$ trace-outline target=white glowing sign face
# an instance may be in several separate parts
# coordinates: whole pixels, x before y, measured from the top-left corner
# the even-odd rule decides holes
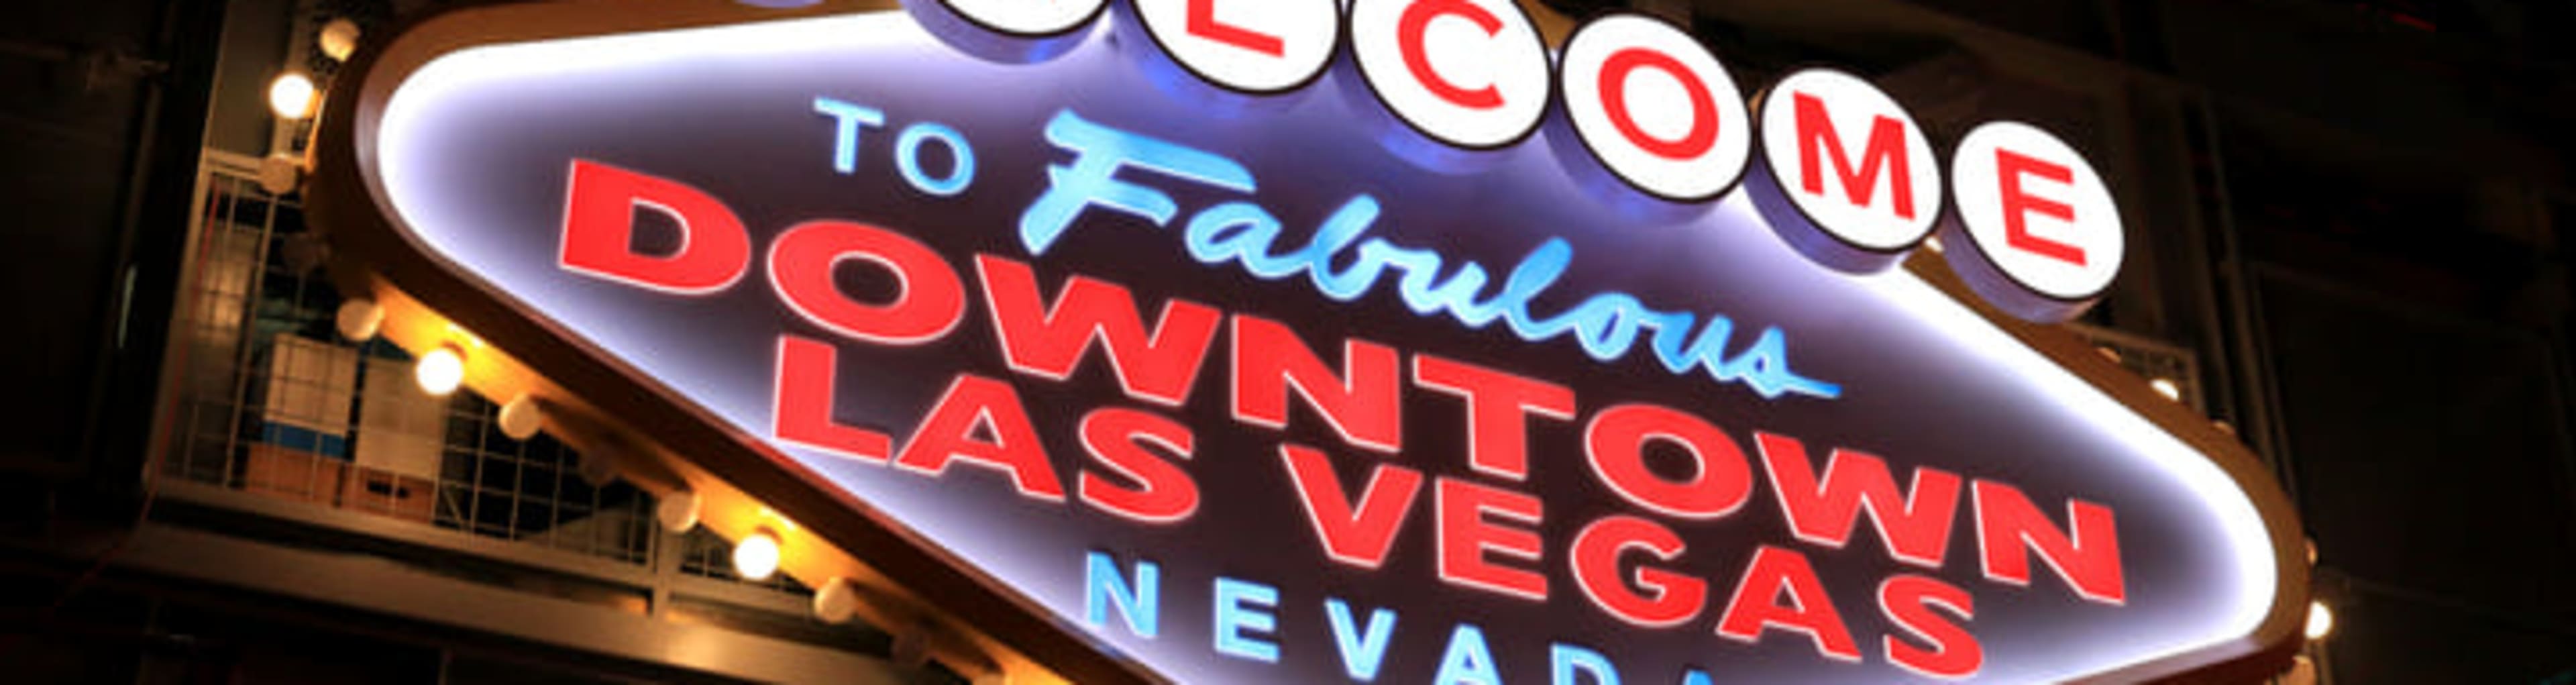
[[[1335,0],[1134,0],[1135,14],[1159,49],[1199,78],[1229,89],[1259,93],[1272,93],[1295,89],[1318,77],[1331,61],[1339,33],[1340,12]]]
[[[2105,183],[2080,154],[2044,130],[2014,122],[1990,122],[1971,131],[1959,144],[1951,165],[1957,216],[1970,248],[1962,257],[1978,259],[2008,282],[1970,279],[1982,295],[2020,313],[2036,308],[2062,308],[2097,297],[2109,287],[2124,261],[2125,239],[2121,218]]]
[[[1774,225],[1784,231],[1813,232],[1829,241],[1790,240],[1831,266],[1844,266],[1808,246],[1891,254],[1910,249],[1929,235],[1940,213],[1942,186],[1939,163],[1923,130],[1900,105],[1865,80],[1831,69],[1808,69],[1791,74],[1771,86],[1760,103],[1762,155],[1769,171],[1769,182],[1793,209],[1795,215],[1773,212]],[[1893,261],[1880,260],[1865,271],[1885,267]]]
[[[1549,103],[1549,59],[1540,35],[1526,14],[1511,0],[1355,0],[1350,8],[1349,33],[1359,71],[1387,109],[1417,131],[1433,139],[1459,148],[1488,149],[1516,143],[1536,129]]]
[[[1723,67],[1688,34],[1664,22],[1638,15],[1612,15],[1585,24],[1569,39],[1561,58],[1562,98],[1572,125],[1587,148],[1619,178],[1655,197],[1693,202],[1712,198],[1732,187],[1746,166],[1753,140],[1751,121],[1736,85]]]
[[[346,151],[326,153],[319,197],[383,212],[334,233],[362,237],[346,254],[413,265],[386,278],[434,306],[502,311],[492,343],[548,351],[625,420],[711,426],[705,449],[767,478],[761,498],[803,504],[813,530],[880,530],[1002,600],[1017,634],[1177,682],[1321,681],[1882,682],[1917,677],[2005,682],[2170,676],[2240,657],[2291,630],[2298,575],[2280,564],[2297,528],[2242,450],[2210,453],[2065,365],[2102,364],[2087,348],[2035,349],[1909,270],[1882,271],[1943,214],[1941,169],[1915,121],[1859,78],[1813,69],[1783,79],[1750,115],[1721,64],[1673,26],[1627,14],[1586,23],[1564,50],[1562,123],[1600,166],[1565,165],[1566,146],[1518,145],[1547,109],[1550,67],[1525,16],[1509,2],[1358,0],[1345,26],[1366,85],[1288,98],[1332,33],[1318,2],[1144,2],[1113,20],[1145,22],[1191,75],[1248,100],[1295,103],[1210,116],[1136,62],[1147,43],[1064,25],[1070,43],[997,43],[891,12],[431,49],[369,72]],[[2072,149],[2033,128],[1993,123],[1960,142],[1953,261],[1981,294],[2027,316],[2067,316],[2117,271],[2121,229],[2106,186]],[[1421,108],[1417,131],[1491,156],[1487,169],[1433,171],[1358,118]],[[1606,170],[1667,212],[1632,212],[1578,169]],[[911,14],[1029,6],[919,1]],[[471,21],[422,29],[482,35]],[[1454,106],[1482,91],[1494,111]]]

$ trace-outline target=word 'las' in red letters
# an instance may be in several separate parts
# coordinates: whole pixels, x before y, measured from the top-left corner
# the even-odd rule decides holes
[[[932,476],[941,476],[952,462],[960,460],[1008,473],[1020,495],[1040,500],[1063,501],[1065,491],[1026,413],[1025,407],[1015,389],[1005,382],[972,374],[958,375],[893,462],[897,467]]]
[[[2010,247],[2080,266],[2087,265],[2086,251],[2073,245],[2032,234],[2027,226],[2028,214],[2038,214],[2071,223],[2075,220],[2073,208],[2068,204],[2028,194],[2024,189],[2022,176],[2029,175],[2064,184],[2072,184],[2075,176],[2069,167],[2001,149],[1996,149],[1996,168],[2007,243]]]
[[[1807,93],[1793,93],[1793,105],[1800,160],[1802,188],[1809,194],[1824,195],[1822,157],[1830,158],[1850,204],[1862,207],[1874,206],[1876,186],[1883,170],[1888,170],[1895,216],[1910,220],[1916,216],[1910,173],[1911,163],[1904,122],[1893,117],[1878,115],[1874,117],[1858,169],[1854,169],[1823,101]]]
[[[1235,25],[1221,22],[1216,16],[1216,0],[1190,0],[1187,7],[1186,30],[1192,35],[1274,57],[1284,56],[1284,41],[1275,35],[1261,33]]]
[[[1104,408],[1086,414],[1079,425],[1082,446],[1114,479],[1085,468],[1076,483],[1081,501],[1100,510],[1145,523],[1171,523],[1186,519],[1197,511],[1202,497],[1193,480],[1173,460],[1190,458],[1195,448],[1194,434],[1184,425],[1163,416],[1134,409]],[[896,464],[913,471],[939,476],[954,458],[1008,471],[1020,495],[1043,501],[1061,501],[1064,493],[1013,389],[999,381],[969,375],[958,377],[922,424]],[[772,434],[781,441],[860,461],[886,463],[892,450],[887,434],[839,423],[832,418],[837,352],[831,344],[791,334],[779,338]],[[976,437],[978,427],[989,428],[990,439]]]
[[[1428,28],[1434,20],[1445,16],[1466,19],[1490,36],[1499,34],[1503,27],[1502,21],[1489,11],[1466,0],[1417,0],[1407,6],[1399,18],[1397,39],[1403,62],[1412,78],[1434,96],[1458,106],[1473,109],[1493,109],[1503,106],[1504,100],[1497,88],[1489,84],[1470,90],[1437,73],[1430,60],[1427,44]]]
[[[749,237],[738,217],[708,193],[676,181],[577,158],[571,162],[559,267],[574,272],[660,291],[691,295],[715,292],[731,285],[747,271],[751,249]],[[637,209],[660,213],[677,224],[679,249],[667,255],[641,254],[634,249]]]

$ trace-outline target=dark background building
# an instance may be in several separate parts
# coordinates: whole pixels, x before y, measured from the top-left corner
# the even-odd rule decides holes
[[[261,157],[294,147],[303,131],[268,114],[269,79],[288,69],[330,76],[315,35],[333,17],[379,32],[435,3],[399,0],[33,0],[0,21],[0,292],[13,333],[0,356],[0,383],[12,390],[0,439],[0,605],[0,666],[10,680],[153,682],[556,682],[581,679],[956,681],[875,627],[812,621],[798,585],[733,579],[715,539],[658,528],[649,498],[552,441],[504,439],[483,400],[365,401],[402,352],[331,336],[336,296],[314,270],[321,257],[293,195],[273,196],[257,183]],[[1842,64],[1877,79],[1946,140],[1985,118],[2032,119],[2090,152],[2120,192],[2135,244],[2119,289],[2079,329],[2233,430],[2275,466],[2317,543],[2317,593],[2337,614],[2336,630],[2307,650],[2323,683],[2576,683],[2576,477],[2568,395],[2569,249],[2560,233],[2575,227],[2576,2],[2483,0],[1639,0],[1637,8],[1684,19],[1750,83],[1808,61]],[[315,355],[355,362],[356,376],[308,372]],[[1630,2],[1546,2],[1572,16]]]

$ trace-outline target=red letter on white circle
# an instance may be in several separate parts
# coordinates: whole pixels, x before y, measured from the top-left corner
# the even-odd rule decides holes
[[[1549,60],[1538,32],[1526,14],[1512,0],[1355,0],[1351,5],[1350,28],[1356,62],[1369,87],[1390,112],[1428,138],[1462,148],[1487,149],[1513,144],[1534,131],[1545,111],[1549,88]]]
[[[1942,191],[1939,165],[1923,130],[1899,104],[1863,79],[1831,69],[1806,69],[1779,80],[1760,100],[1762,158],[1769,172],[1757,187],[1756,202],[1782,236],[1809,256],[1836,268],[1866,272],[1884,269],[1932,232]]]
[[[1321,74],[1332,58],[1341,17],[1335,0],[1134,0],[1135,11],[1148,36],[1175,62],[1206,82],[1232,90],[1266,94],[1286,92],[1301,87]]]
[[[1685,31],[1644,15],[1614,14],[1584,24],[1566,43],[1560,69],[1563,81],[1562,99],[1575,132],[1603,166],[1631,186],[1655,197],[1679,201],[1701,201],[1719,196],[1739,179],[1752,146],[1750,120],[1738,89],[1724,68]]]
[[[1964,136],[1951,161],[1959,226],[1970,249],[1950,251],[1952,264],[1983,297],[2018,316],[2045,321],[2074,316],[2107,289],[2124,259],[2125,239],[2121,218],[2106,184],[2079,153],[2047,132],[2018,122],[1988,122]]]

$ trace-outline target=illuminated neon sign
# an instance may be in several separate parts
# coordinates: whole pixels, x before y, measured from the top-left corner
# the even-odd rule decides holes
[[[1891,267],[1936,229],[1955,233],[1947,258],[1988,302],[2033,319],[2073,315],[2117,273],[2123,237],[2106,185],[2072,148],[2024,124],[1981,125],[1941,164],[1919,125],[1863,79],[1824,69],[1785,74],[1748,105],[1723,65],[1670,25],[1628,14],[1591,20],[1551,53],[1519,6],[1498,0],[916,4],[897,11],[803,16],[623,5],[613,21],[544,6],[464,10],[392,40],[326,116],[315,211],[376,285],[416,296],[580,395],[580,405],[717,472],[880,569],[896,587],[971,577],[954,610],[1026,652],[1075,643],[1129,675],[1189,682],[1882,682],[1916,677],[2016,682],[2167,676],[2239,661],[2287,640],[2304,599],[2294,523],[2256,464],[2185,415],[2130,408],[2088,349],[1980,317],[1926,274]]]

